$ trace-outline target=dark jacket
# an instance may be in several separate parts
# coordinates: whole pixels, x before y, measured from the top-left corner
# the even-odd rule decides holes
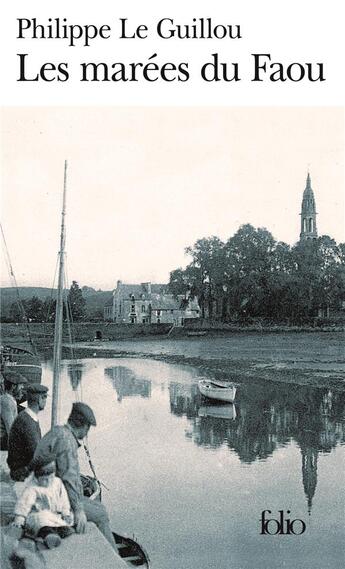
[[[23,411],[18,416],[13,423],[9,434],[8,451],[8,458],[7,460],[10,471],[11,478],[15,480],[22,480],[30,473],[30,464],[38,444],[41,439],[41,431],[39,423],[32,418],[27,412]]]

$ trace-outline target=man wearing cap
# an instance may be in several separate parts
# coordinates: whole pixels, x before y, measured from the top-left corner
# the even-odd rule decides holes
[[[0,396],[0,414],[1,418],[0,425],[0,432],[1,450],[8,450],[8,440],[10,429],[18,414],[17,405],[23,396],[24,388],[27,383],[26,378],[17,372],[5,371],[7,372],[3,372],[4,378],[4,387],[5,393]]]
[[[13,480],[22,481],[27,477],[31,470],[30,464],[32,460],[37,446],[41,438],[41,431],[37,414],[45,408],[48,389],[46,386],[36,383],[27,386],[27,408],[19,414],[13,423],[10,431],[8,445],[8,457],[7,461],[10,469],[10,475]]]
[[[56,474],[63,480],[74,516],[76,533],[85,533],[86,521],[93,521],[111,545],[116,550],[114,539],[110,528],[108,515],[106,510],[100,502],[91,500],[83,495],[78,456],[78,448],[81,446],[79,442],[86,436],[91,426],[96,426],[96,420],[92,409],[87,405],[81,402],[75,402],[73,406],[66,425],[53,427],[40,441],[35,452],[35,457],[54,453],[56,462]]]

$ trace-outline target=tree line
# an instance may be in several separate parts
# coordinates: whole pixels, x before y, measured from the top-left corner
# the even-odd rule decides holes
[[[314,239],[305,239],[292,246],[275,240],[270,232],[263,228],[255,228],[249,224],[241,226],[237,232],[225,242],[215,236],[200,239],[185,250],[192,260],[185,269],[177,268],[170,273],[169,289],[174,294],[184,294],[188,291],[193,296],[198,297],[203,318],[215,318],[225,321],[246,319],[258,317],[280,322],[285,321],[298,323],[309,320],[317,315],[328,316],[330,310],[340,310],[345,300],[345,243],[338,244],[327,235]]]
[[[16,322],[21,322],[25,321],[34,322],[54,322],[56,310],[56,300],[52,298],[46,298],[42,301],[38,296],[34,296],[29,299],[25,299],[11,303],[7,317],[3,317],[1,321]],[[64,319],[70,318],[73,321],[82,321],[87,317],[86,308],[86,301],[80,288],[77,282],[73,281],[64,304],[63,311]]]

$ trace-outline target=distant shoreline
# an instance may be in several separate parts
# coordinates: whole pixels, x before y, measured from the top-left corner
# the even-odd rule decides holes
[[[345,357],[343,348],[344,338],[343,328],[329,330],[317,328],[287,328],[283,330],[276,327],[266,328],[262,330],[253,329],[221,330],[210,329],[204,336],[187,336],[189,329],[177,329],[172,331],[177,335],[167,334],[172,326],[162,325],[153,326],[133,325],[121,325],[102,323],[77,323],[74,332],[76,343],[72,346],[76,358],[149,358],[168,363],[197,367],[202,375],[223,379],[231,379],[238,382],[277,381],[345,390]],[[43,360],[51,359],[52,354],[53,325],[34,324],[30,327],[32,337]],[[2,327],[2,344],[24,344],[26,339],[20,331],[23,327],[4,323]],[[63,343],[63,358],[71,359],[70,339],[66,336]],[[94,340],[96,331],[102,332],[102,340]]]
[[[175,338],[210,337],[219,337],[230,336],[234,334],[279,334],[310,333],[314,334],[331,333],[345,333],[345,323],[341,321],[327,323],[323,322],[316,325],[307,324],[301,325],[275,324],[258,321],[251,323],[226,323],[195,320],[187,323],[185,327],[174,327],[170,324],[118,324],[110,322],[74,322],[73,327],[73,336],[76,342],[94,341],[98,335],[100,340],[107,340],[118,341],[126,339],[141,340],[146,338],[157,339],[167,336]],[[20,343],[26,343],[30,341],[24,323],[1,323],[1,344]],[[30,323],[29,328],[33,343],[39,348],[53,345],[54,323]],[[65,332],[65,341],[69,340],[66,330]]]

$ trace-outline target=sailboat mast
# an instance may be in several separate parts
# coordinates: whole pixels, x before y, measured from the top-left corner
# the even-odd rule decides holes
[[[53,379],[52,404],[51,427],[57,424],[58,418],[57,416],[58,412],[59,386],[62,348],[62,335],[63,313],[64,272],[65,252],[65,225],[66,203],[67,162],[65,160],[64,169],[63,204],[62,206],[61,225],[59,260],[58,286],[56,307],[54,341],[53,364]]]

